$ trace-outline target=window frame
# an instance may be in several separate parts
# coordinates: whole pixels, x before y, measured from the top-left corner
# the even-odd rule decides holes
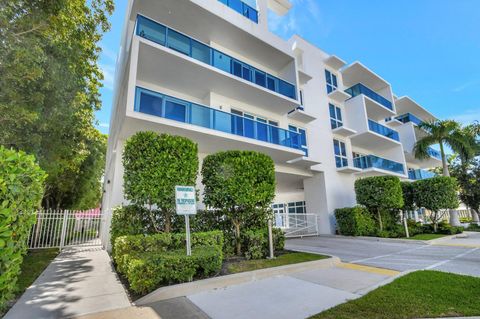
[[[331,128],[334,129],[338,128],[343,126],[343,122],[342,109],[334,104],[333,103],[329,103],[329,112]],[[332,109],[333,107],[334,115],[336,117],[332,117]]]
[[[337,90],[338,88],[338,75],[334,72],[326,68],[325,71],[326,86],[327,90],[327,94],[328,94]]]
[[[335,160],[335,164],[336,168],[341,168],[346,167],[348,166],[348,162],[347,149],[345,141],[334,138],[333,141],[334,156]],[[339,154],[337,154],[337,147],[336,143],[338,143],[338,146]]]

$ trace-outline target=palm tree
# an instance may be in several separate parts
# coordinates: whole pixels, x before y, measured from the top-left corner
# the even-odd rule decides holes
[[[430,157],[429,153],[429,149],[431,145],[439,144],[442,162],[443,172],[443,176],[450,176],[444,148],[448,146],[459,155],[462,160],[467,160],[474,157],[477,146],[475,146],[475,137],[472,141],[472,135],[466,133],[466,128],[462,128],[458,122],[451,120],[437,120],[429,122],[423,122],[419,124],[420,128],[426,131],[428,135],[418,140],[414,147],[414,154],[417,159],[425,159]]]

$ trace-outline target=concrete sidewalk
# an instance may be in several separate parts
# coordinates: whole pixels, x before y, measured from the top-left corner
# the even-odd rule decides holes
[[[46,318],[68,318],[86,314],[127,307],[131,305],[126,293],[115,272],[107,252],[98,247],[72,247],[62,251],[37,279],[26,291],[3,319]]]

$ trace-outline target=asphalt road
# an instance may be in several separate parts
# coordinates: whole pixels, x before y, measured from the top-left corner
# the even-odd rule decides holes
[[[473,234],[470,239],[462,239],[461,244],[456,243],[454,239],[445,241],[439,245],[431,245],[419,242],[389,242],[350,238],[334,237],[311,237],[299,239],[288,239],[286,245],[286,249],[320,253],[338,256],[342,261],[352,263],[401,271],[427,269],[444,271],[480,277],[480,247],[478,243],[480,234]]]

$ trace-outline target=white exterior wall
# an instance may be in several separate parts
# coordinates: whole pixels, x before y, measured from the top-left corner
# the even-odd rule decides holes
[[[371,147],[352,138],[361,134],[374,134],[368,131],[368,118],[378,121],[396,114],[379,106],[360,95],[347,101],[333,100],[326,92],[325,68],[337,75],[339,92],[348,88],[343,86],[344,71],[350,66],[330,65],[331,56],[296,35],[286,42],[268,31],[266,10],[289,11],[277,1],[258,0],[259,24],[254,23],[216,0],[180,0],[144,1],[130,0],[127,13],[118,62],[108,150],[103,206],[108,209],[126,202],[123,197],[123,171],[121,156],[125,140],[137,131],[152,130],[189,137],[199,144],[200,162],[210,153],[231,149],[249,149],[261,151],[271,156],[275,163],[277,182],[276,203],[305,201],[308,213],[317,214],[320,233],[335,233],[334,209],[355,205],[354,183],[357,178],[373,175],[399,175],[376,169],[363,171],[354,167],[352,152],[371,154],[402,163],[407,168],[404,149],[410,150],[414,142],[407,128],[398,128],[402,143],[395,143],[382,136],[374,136],[376,142]],[[280,128],[287,129],[290,124],[307,130],[308,157],[298,150],[141,113],[134,111],[136,85],[141,87],[227,112],[233,108],[278,122]],[[303,90],[304,113],[311,121],[287,115],[298,106],[298,102],[205,64],[133,34],[137,12],[226,53],[261,70],[295,84],[298,91]],[[346,72],[349,82],[363,79],[380,87],[376,92],[394,103],[393,91],[390,85],[371,71],[360,68],[355,74]],[[333,133],[330,125],[329,102],[341,108],[344,126],[356,132],[349,134]],[[347,150],[348,166],[345,171],[337,169],[334,156],[333,139],[344,142]],[[197,188],[203,193],[200,175],[197,180]]]

